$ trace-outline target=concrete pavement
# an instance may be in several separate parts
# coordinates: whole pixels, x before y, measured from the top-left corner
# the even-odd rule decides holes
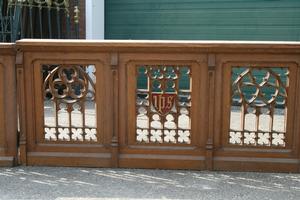
[[[15,168],[0,168],[0,199],[26,199],[77,200],[137,200],[141,199],[145,200],[168,199],[174,200],[181,199],[185,200],[192,199],[213,199],[220,200],[239,199],[268,200],[266,199],[283,200],[300,199],[300,174],[259,173],[239,172],[219,172],[168,170],[117,169],[85,168],[61,168],[39,167],[17,167]]]

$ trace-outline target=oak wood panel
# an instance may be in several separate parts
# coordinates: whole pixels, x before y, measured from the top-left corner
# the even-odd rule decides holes
[[[218,54],[218,67],[217,71],[220,81],[217,91],[223,99],[218,106],[222,110],[215,109],[216,115],[222,115],[222,126],[218,127],[218,132],[216,134],[215,142],[219,144],[218,148],[214,152],[214,169],[219,170],[228,170],[232,166],[234,170],[241,171],[245,170],[250,171],[288,171],[295,172],[298,170],[299,162],[298,157],[299,133],[297,130],[298,123],[293,122],[296,116],[294,110],[296,104],[295,100],[299,94],[296,89],[298,84],[299,75],[296,74],[299,69],[299,57],[295,55],[283,55],[261,54],[237,54],[233,55],[227,54]],[[234,66],[259,66],[270,67],[274,66],[281,67],[286,67],[290,70],[289,79],[289,89],[287,109],[288,109],[287,136],[288,143],[284,149],[277,148],[275,147],[270,149],[258,146],[254,148],[248,147],[229,147],[228,142],[228,133],[230,121],[230,90],[229,83],[232,81],[229,79],[231,72],[231,67]],[[282,158],[290,159],[294,161],[289,161]],[[256,158],[258,159],[255,161],[250,159]],[[279,159],[281,164],[277,164]],[[259,162],[265,162],[263,164]],[[243,157],[243,159],[238,158]]]
[[[111,90],[110,85],[111,81],[110,70],[108,66],[109,58],[108,54],[88,54],[84,55],[79,53],[65,53],[63,58],[60,53],[51,54],[38,52],[34,53],[28,53],[30,52],[24,54],[24,63],[23,67],[25,76],[24,83],[25,89],[27,92],[25,93],[26,113],[26,119],[32,119],[30,123],[26,122],[26,150],[27,162],[22,164],[34,165],[77,166],[99,166],[106,167],[110,166],[110,145],[112,134],[112,122],[111,107],[109,106],[111,98]],[[97,105],[96,109],[97,117],[98,140],[97,144],[75,142],[58,142],[52,143],[44,142],[44,130],[43,126],[44,122],[44,117],[42,79],[41,66],[44,64],[56,64],[63,65],[67,64],[80,65],[94,65],[96,69],[96,93]],[[105,153],[109,155],[109,157],[100,158],[101,156],[94,157],[93,154],[98,154]],[[74,155],[78,153],[77,157],[67,158],[71,155]],[[56,151],[58,156],[53,156]],[[35,95],[30,95],[31,92]],[[80,155],[85,158],[80,158]]]
[[[14,165],[17,157],[17,115],[16,106],[17,108],[16,99],[16,88],[15,59],[15,51],[14,44],[7,44],[3,43],[5,44],[0,44],[0,95],[1,93],[0,102],[0,166],[10,166]]]
[[[204,95],[206,91],[206,80],[207,66],[206,57],[195,54],[191,55],[187,54],[158,54],[154,53],[148,54],[143,53],[137,54],[130,53],[126,54],[120,54],[119,72],[120,78],[120,98],[119,103],[121,119],[128,119],[126,120],[120,120],[119,139],[120,137],[120,156],[119,165],[122,167],[129,167],[135,165],[130,163],[130,159],[137,166],[149,168],[157,168],[169,168],[166,166],[179,169],[195,168],[204,169],[203,161],[197,161],[197,159],[190,161],[184,159],[185,156],[189,157],[189,155],[203,155],[205,146],[206,135],[200,133],[202,129],[203,131],[207,130],[205,123],[205,115],[206,106],[193,106],[193,104],[197,104],[197,101],[203,101],[202,105],[206,103],[206,98],[200,98],[200,94]],[[136,143],[135,135],[136,123],[135,97],[136,85],[136,79],[135,74],[136,68],[141,65],[174,65],[191,66],[192,74],[192,103],[192,145],[182,145],[162,144],[164,145],[152,144],[142,145]],[[160,155],[171,156],[173,159],[156,159],[154,155]],[[137,155],[144,155],[144,158],[136,158]],[[178,155],[178,159],[176,161],[176,156],[173,155]],[[180,160],[179,154],[183,156]],[[153,155],[149,157],[145,155]]]
[[[78,166],[101,167],[127,167],[180,169],[252,171],[274,171],[297,172],[300,168],[300,131],[299,115],[300,96],[299,92],[300,84],[300,43],[294,42],[235,42],[213,41],[108,41],[36,40],[22,40],[17,42],[17,47],[24,55],[23,69],[24,79],[20,76],[25,88],[19,87],[25,94],[23,99],[25,116],[21,121],[23,131],[26,135],[27,164],[31,165]],[[289,79],[287,131],[285,148],[233,146],[228,144],[228,134],[230,118],[230,101],[231,67],[241,65],[264,67],[288,67],[290,72]],[[101,135],[101,143],[95,144],[66,143],[62,142],[46,143],[42,142],[43,132],[43,108],[40,67],[42,63],[55,64],[95,64],[97,80],[96,90],[97,100],[98,127]],[[139,144],[136,139],[136,68],[141,65],[169,65],[190,66],[192,71],[192,106],[191,110],[192,130],[191,144]]]
[[[4,117],[4,98],[5,93],[4,92],[4,68],[2,64],[0,64],[0,97],[1,95],[0,102],[0,136],[0,155],[5,153],[7,147],[6,147],[7,145],[5,141],[6,139],[5,134]]]

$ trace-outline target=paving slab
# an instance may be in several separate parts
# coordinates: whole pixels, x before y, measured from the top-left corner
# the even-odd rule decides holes
[[[18,167],[14,168],[0,168],[0,200],[15,199],[36,199],[41,200],[45,199],[56,200],[154,200],[161,199],[176,200],[180,199],[187,200],[191,199],[200,200],[204,199],[229,200],[251,199],[256,200],[300,200],[300,174],[268,173],[234,172],[189,171],[179,170],[154,170],[132,169],[114,169],[92,168],[34,167]]]

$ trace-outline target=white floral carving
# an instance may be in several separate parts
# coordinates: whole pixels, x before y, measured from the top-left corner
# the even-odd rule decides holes
[[[169,130],[171,131],[165,130],[164,131],[164,136],[165,134],[164,139],[165,142],[169,142],[176,143],[176,137],[175,139],[176,131],[174,130]]]
[[[273,140],[272,138],[272,145],[281,146],[285,146],[285,140],[284,142],[285,137],[283,133],[273,133],[272,136]]]
[[[270,134],[268,133],[258,133],[258,144],[261,145],[270,145]]]
[[[147,129],[143,130],[141,129],[137,129],[137,136],[136,138],[138,142],[147,142],[148,144],[149,140],[148,136],[149,134]]]
[[[85,140],[92,141],[96,142],[97,140],[97,133],[96,129],[85,129],[85,135],[86,133],[85,138]]]
[[[162,136],[161,138],[162,134],[162,131],[160,130],[151,130],[151,137],[150,138],[151,142],[160,142],[161,144],[162,140]]]
[[[69,136],[70,133],[68,128],[59,128],[58,131],[59,132],[58,139],[61,140],[66,141],[70,141],[70,134]]]
[[[256,135],[254,132],[248,133],[250,132],[245,132],[244,135],[244,144],[251,145],[252,143],[252,145],[256,144],[256,139],[255,141]]]
[[[229,143],[232,144],[242,144],[242,139],[241,141],[242,136],[241,132],[230,132],[230,136]]]
[[[56,133],[56,129],[54,128],[45,128],[45,139],[50,141],[53,140],[51,141],[56,141],[57,140]]]
[[[184,130],[178,130],[178,136],[179,134],[178,141],[180,143],[185,143],[190,144],[191,140],[190,142],[190,132],[191,131],[187,130],[182,131]]]
[[[72,133],[72,137],[71,135],[72,140],[77,141],[83,141],[83,130],[79,128],[80,129],[77,129],[73,128],[72,131],[73,135]]]

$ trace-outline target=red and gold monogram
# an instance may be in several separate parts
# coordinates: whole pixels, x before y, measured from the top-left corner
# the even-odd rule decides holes
[[[152,93],[152,104],[153,106],[160,115],[166,115],[172,110],[175,100],[176,94],[166,94],[156,93]]]

